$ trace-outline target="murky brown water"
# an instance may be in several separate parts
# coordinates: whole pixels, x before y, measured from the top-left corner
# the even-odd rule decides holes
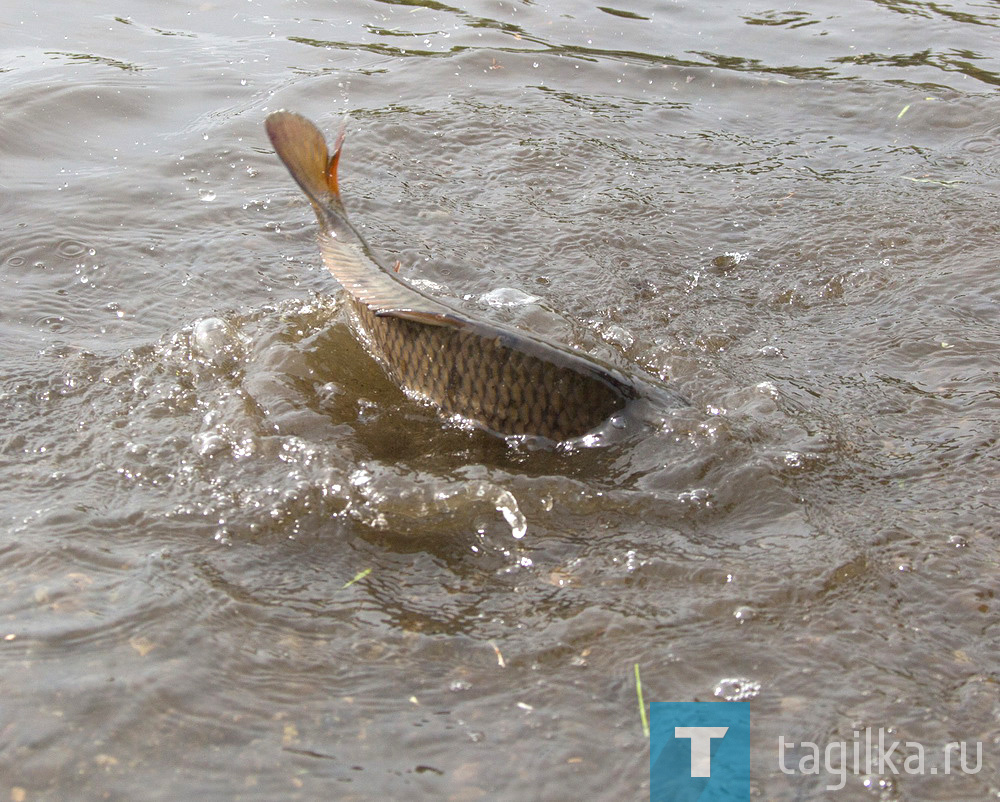
[[[582,4],[349,2],[156,3],[24,5],[0,21],[0,287],[0,488],[0,799],[645,799],[648,755],[632,675],[638,662],[647,703],[745,696],[754,710],[760,799],[821,799],[829,776],[785,777],[775,764],[776,737],[824,742],[873,726],[936,750],[954,739],[984,743],[984,768],[974,776],[849,777],[842,799],[973,800],[1000,794],[1000,666],[997,651],[1000,288],[997,251],[1000,203],[999,6],[994,2],[821,2],[779,11],[744,3],[643,2],[603,9]],[[336,286],[319,265],[311,213],[269,148],[260,123],[279,106],[302,111],[331,131],[350,113],[341,177],[349,210],[375,246],[445,296],[669,379],[694,403],[638,444],[568,456],[512,450],[484,435],[450,428],[391,386],[352,338]]]

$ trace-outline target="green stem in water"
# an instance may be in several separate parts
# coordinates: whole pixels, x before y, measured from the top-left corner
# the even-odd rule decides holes
[[[650,731],[646,712],[643,697],[641,681],[639,664],[635,662],[634,666],[635,680],[640,714],[644,736],[648,738],[650,735]]]
[[[371,573],[372,569],[370,567],[363,570],[358,573],[349,581],[342,586],[342,589],[346,588],[352,585],[365,577]]]

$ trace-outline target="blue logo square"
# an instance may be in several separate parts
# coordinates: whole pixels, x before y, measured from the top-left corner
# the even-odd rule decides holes
[[[750,764],[751,734],[749,725],[750,707],[744,703],[654,703],[650,704],[650,802],[744,802],[750,798]]]

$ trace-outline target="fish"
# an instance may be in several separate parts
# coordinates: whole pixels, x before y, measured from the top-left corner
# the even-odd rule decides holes
[[[342,127],[330,153],[324,135],[310,120],[296,113],[282,110],[269,114],[264,126],[276,153],[313,206],[319,224],[318,243],[324,264],[345,290],[354,314],[357,333],[391,379],[410,396],[430,403],[448,417],[456,417],[496,436],[598,446],[609,429],[627,428],[629,407],[654,392],[655,385],[635,378],[598,359],[515,328],[490,322],[415,287],[377,257],[348,218],[340,193],[337,171],[345,135]],[[684,400],[667,391],[669,401],[682,404]]]

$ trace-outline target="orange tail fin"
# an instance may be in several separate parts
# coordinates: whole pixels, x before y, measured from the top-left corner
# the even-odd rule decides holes
[[[341,130],[335,143],[333,155],[329,155],[325,139],[313,123],[300,115],[282,110],[270,114],[265,122],[265,127],[277,154],[286,166],[293,177],[318,210],[331,205],[340,206],[339,188],[337,180],[337,169],[345,131]]]

